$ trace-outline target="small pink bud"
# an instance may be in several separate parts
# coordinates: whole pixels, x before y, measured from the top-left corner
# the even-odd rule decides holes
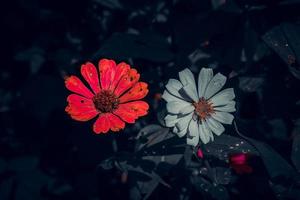
[[[198,158],[201,158],[202,160],[203,156],[203,153],[201,149],[200,148],[197,150],[197,154]]]

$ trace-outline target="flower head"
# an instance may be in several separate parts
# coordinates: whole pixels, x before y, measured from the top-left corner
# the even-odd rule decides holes
[[[170,79],[167,84],[162,98],[167,101],[167,108],[168,114],[165,118],[166,126],[173,127],[173,132],[182,137],[187,134],[187,144],[194,146],[198,145],[200,139],[204,144],[214,140],[213,133],[219,135],[225,131],[224,126],[220,123],[231,124],[233,120],[234,116],[228,112],[235,112],[235,101],[232,100],[236,97],[232,88],[228,88],[220,91],[226,81],[226,77],[219,73],[214,76],[212,69],[206,68],[202,68],[198,77],[198,88],[196,85],[193,73],[187,68],[179,73],[179,80],[174,79]]]
[[[106,133],[110,130],[117,131],[125,127],[125,122],[133,124],[138,117],[146,115],[148,110],[149,106],[146,102],[140,100],[148,94],[147,83],[143,82],[138,82],[140,77],[139,73],[124,62],[117,64],[113,60],[101,59],[98,64],[99,72],[93,64],[89,62],[81,66],[81,74],[91,89],[88,89],[82,81],[77,76],[68,76],[65,81],[66,88],[75,93],[69,95],[67,99],[68,105],[65,110],[72,118],[78,121],[87,121],[97,116],[99,117],[94,124],[93,129],[95,133]]]

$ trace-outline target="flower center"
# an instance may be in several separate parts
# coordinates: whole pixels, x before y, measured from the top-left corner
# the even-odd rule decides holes
[[[213,112],[214,114],[214,110],[212,104],[211,102],[210,104],[210,102],[206,100],[203,97],[199,99],[199,102],[194,102],[193,105],[195,107],[195,111],[197,115],[198,115],[200,119],[205,119],[211,115]]]
[[[112,92],[108,90],[102,90],[93,97],[93,99],[92,99],[97,110],[103,113],[111,112],[116,109],[118,108],[119,102],[119,98]]]

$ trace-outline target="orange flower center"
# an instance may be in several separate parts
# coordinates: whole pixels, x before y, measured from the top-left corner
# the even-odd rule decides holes
[[[119,99],[114,93],[109,90],[102,90],[93,97],[93,99],[92,99],[97,110],[103,113],[111,112],[116,109],[118,108],[119,103]]]
[[[214,114],[214,110],[212,104],[211,102],[210,104],[210,102],[206,100],[203,97],[199,99],[199,102],[194,102],[193,105],[195,107],[195,111],[197,115],[198,115],[200,119],[205,119],[211,115],[213,112]]]

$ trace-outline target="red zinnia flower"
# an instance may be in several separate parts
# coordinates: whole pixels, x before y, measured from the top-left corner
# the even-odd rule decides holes
[[[110,130],[117,131],[125,127],[125,122],[133,124],[138,117],[146,115],[149,107],[147,103],[143,101],[138,101],[146,96],[148,92],[147,83],[142,82],[138,82],[140,75],[137,70],[132,68],[127,64],[123,62],[116,64],[114,60],[102,59],[99,62],[98,67],[100,72],[98,77],[98,72],[95,66],[89,62],[81,66],[81,74],[89,85],[91,90],[87,88],[79,78],[75,76],[70,76],[66,78],[65,83],[66,87],[72,92],[77,93],[69,95],[67,99],[68,105],[65,110],[74,119],[80,121],[87,121],[99,115],[93,127],[94,133],[106,133]]]

